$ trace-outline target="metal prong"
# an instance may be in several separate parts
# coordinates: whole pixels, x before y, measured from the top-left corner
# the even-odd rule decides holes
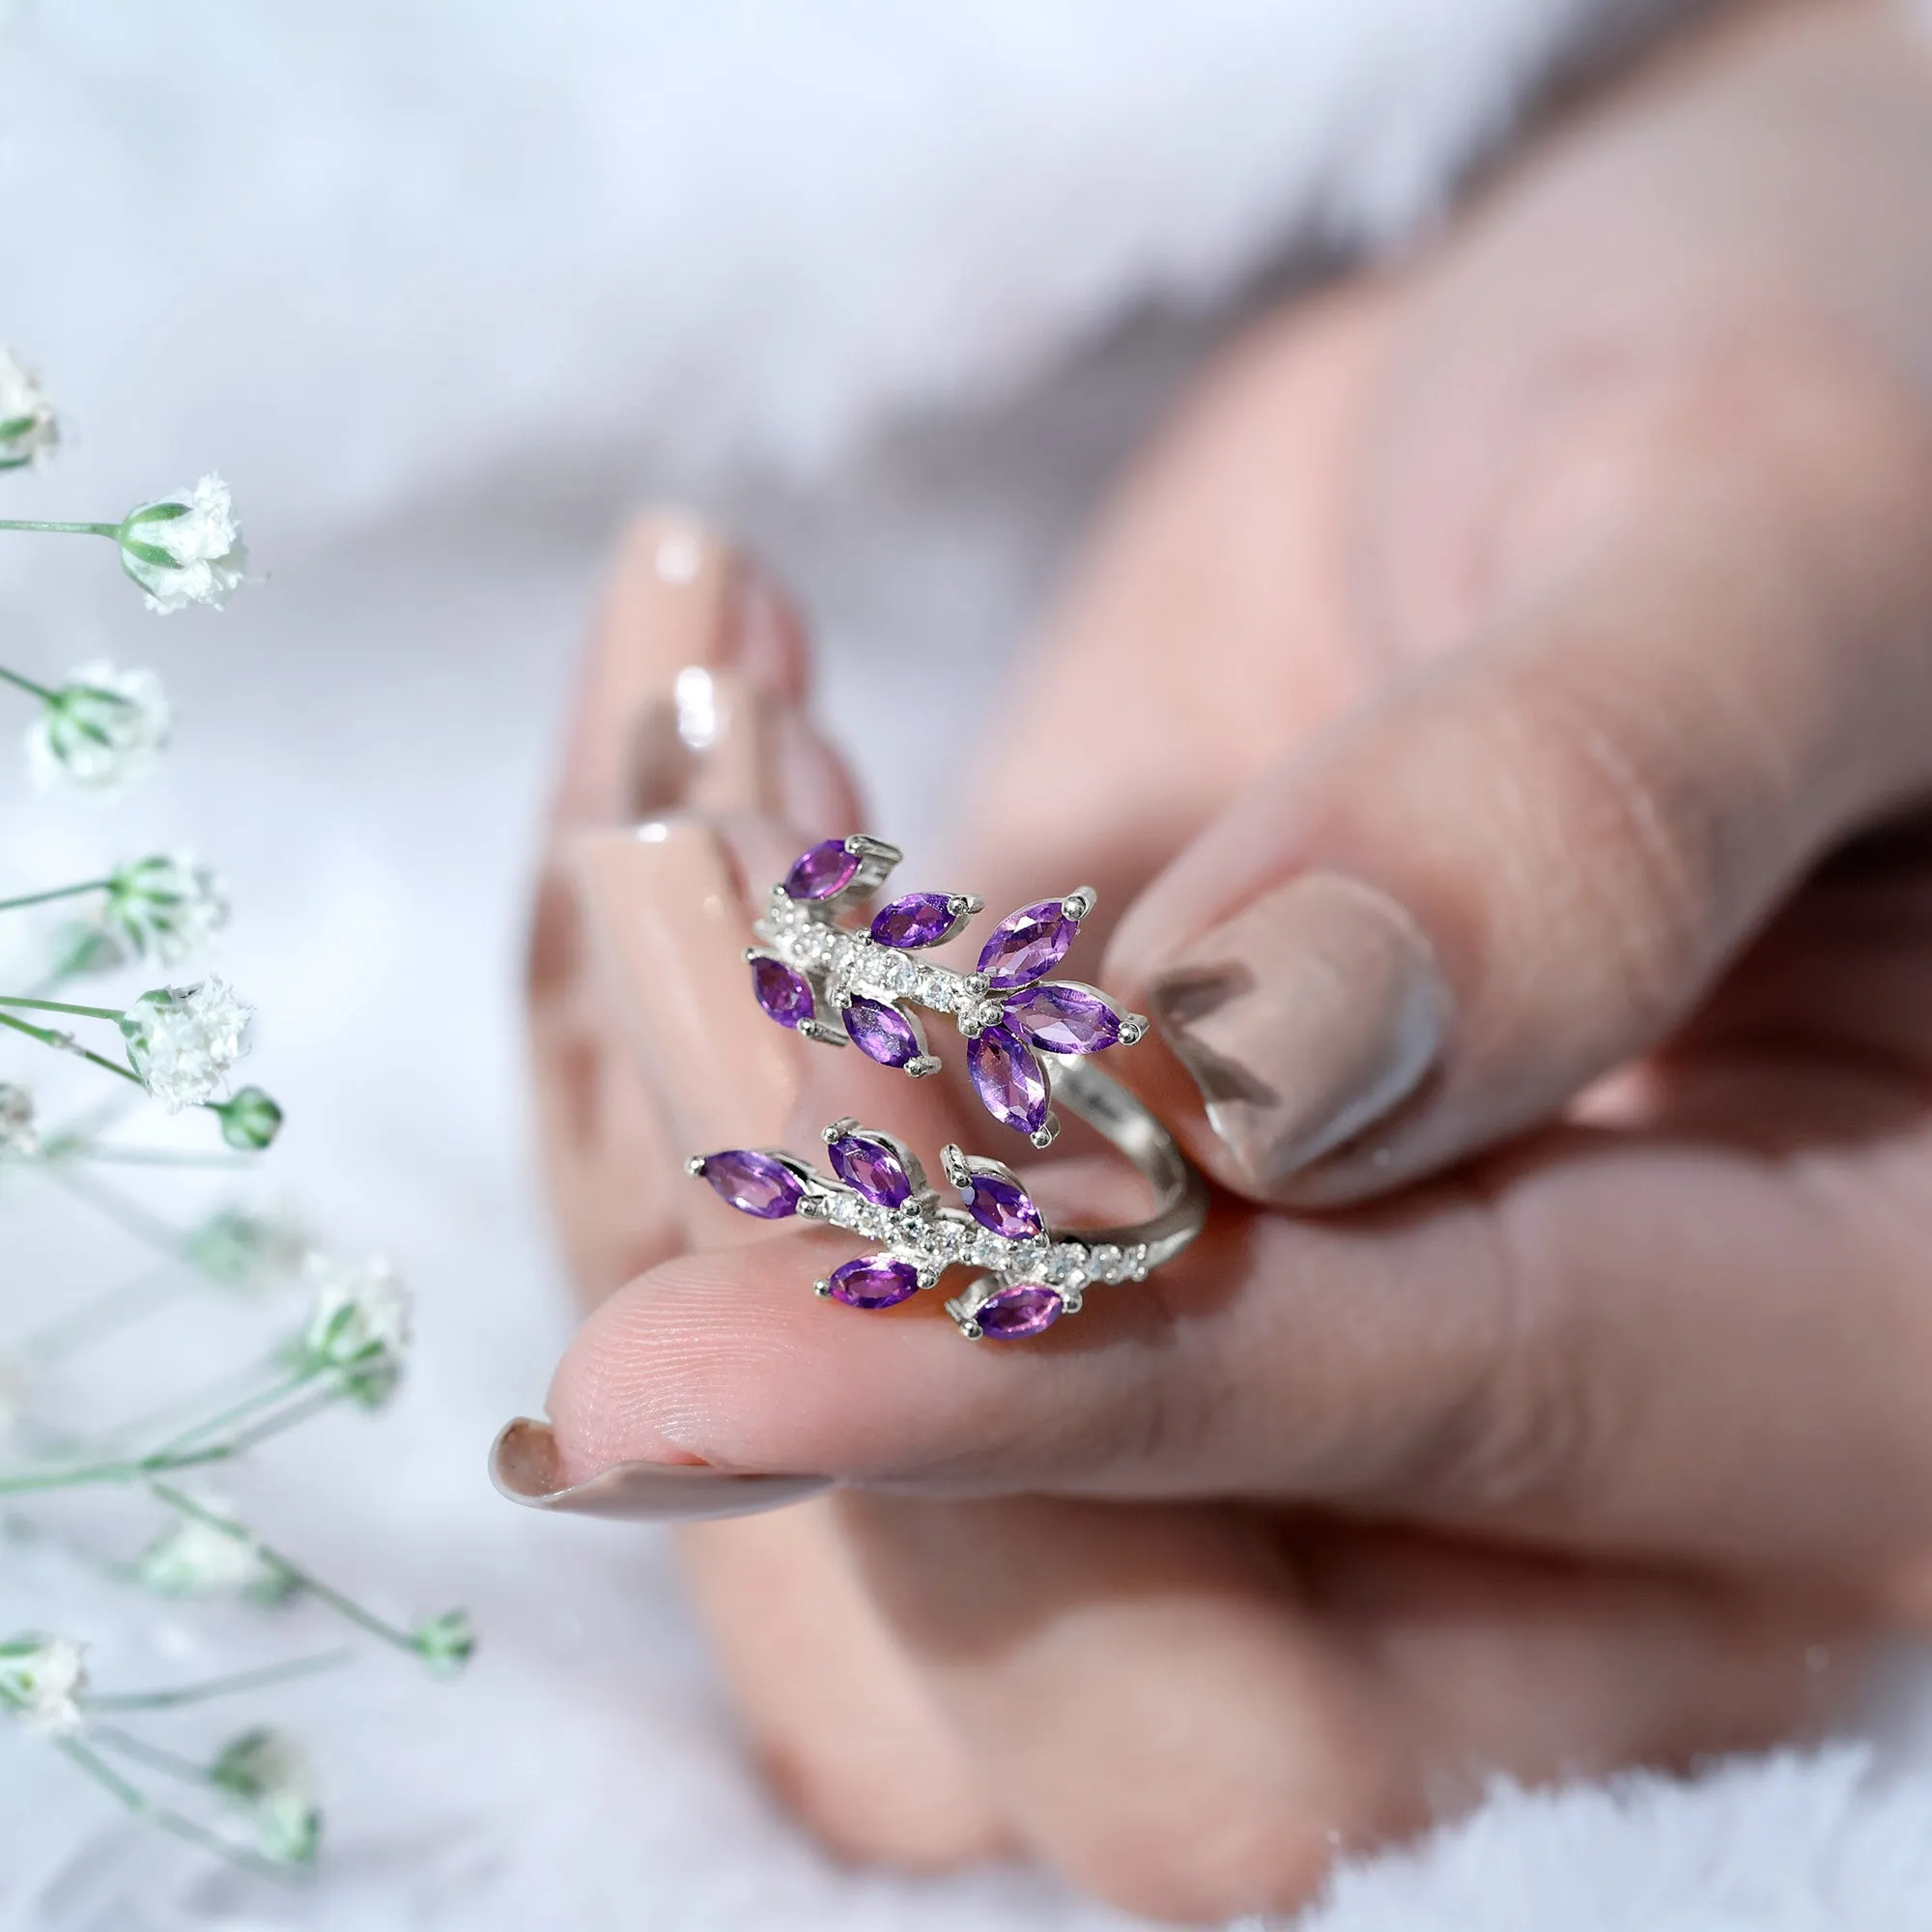
[[[1040,1128],[1029,1136],[1032,1145],[1037,1149],[1043,1151],[1051,1147],[1061,1129],[1057,1116],[1049,1112]]]
[[[921,1266],[915,1271],[919,1289],[924,1291],[935,1288],[940,1278],[940,1270],[929,1266]]]
[[[821,1298],[829,1298],[831,1294],[831,1284],[828,1278],[813,1282],[813,1293]]]
[[[991,991],[990,976],[977,972],[965,977],[966,989],[977,998],[982,998]]]
[[[905,1063],[904,1071],[910,1077],[916,1079],[925,1077],[941,1069],[942,1063],[939,1058],[929,1055],[919,1055]]]
[[[821,1131],[821,1139],[828,1145],[847,1135],[859,1128],[860,1123],[856,1117],[842,1117],[824,1127]]]
[[[867,835],[852,835],[843,839],[844,849],[855,856],[881,861],[893,867],[903,860],[902,850],[889,843]]]
[[[753,963],[762,956],[767,956],[764,949],[753,947],[748,947],[743,950],[742,957],[745,963]]]
[[[942,1147],[940,1155],[942,1166],[949,1179],[956,1186],[965,1186],[971,1180],[971,1172],[962,1150],[955,1144],[948,1144]]]
[[[982,1330],[977,1319],[969,1318],[957,1321],[962,1337],[970,1341],[977,1341],[982,1338]]]
[[[1076,1290],[1069,1290],[1062,1293],[1062,1304],[1063,1314],[1070,1316],[1079,1313],[1083,1305],[1083,1293]]]
[[[844,1048],[849,1042],[842,1032],[829,1027],[814,1018],[810,1018],[800,1022],[796,1030],[804,1037],[813,1042]]]
[[[817,1195],[807,1193],[801,1196],[795,1211],[799,1217],[810,1219],[830,1219],[829,1204]]]
[[[947,905],[949,914],[955,919],[976,915],[984,909],[984,900],[978,895],[952,895],[948,896]]]
[[[1066,895],[1062,902],[1062,910],[1067,918],[1077,922],[1090,914],[1097,900],[1097,892],[1092,887],[1082,886]]]
[[[701,1155],[694,1155],[685,1162],[685,1172],[693,1178],[704,1178],[707,1162],[706,1157]]]
[[[1128,1013],[1122,1018],[1119,1035],[1120,1043],[1132,1045],[1144,1037],[1149,1030],[1150,1022],[1147,1016],[1135,1013]]]

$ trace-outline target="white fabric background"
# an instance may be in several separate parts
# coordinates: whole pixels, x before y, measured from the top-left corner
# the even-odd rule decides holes
[[[96,1795],[22,1742],[0,1740],[0,1923],[27,1932],[178,1932],[178,1928],[1087,1928],[1121,1922],[1016,1871],[923,1886],[835,1870],[776,1818],[744,1773],[654,1535],[519,1514],[487,1492],[481,1453],[498,1421],[537,1403],[567,1321],[526,1159],[514,981],[533,816],[600,545],[636,497],[695,495],[762,541],[821,614],[835,692],[891,657],[1009,649],[1108,470],[1210,345],[1244,281],[1299,249],[1402,233],[1555,58],[1636,11],[1566,0],[985,0],[967,10],[860,0],[413,5],[350,0],[323,9],[101,4],[25,11],[0,47],[0,337],[39,361],[70,412],[75,445],[45,477],[8,481],[20,513],[105,515],[217,463],[235,483],[267,582],[225,616],[149,620],[100,553],[0,538],[0,634],[8,659],[45,673],[101,652],[162,669],[182,718],[169,770],[118,816],[34,806],[0,777],[0,879],[37,880],[128,848],[185,841],[222,866],[241,910],[219,964],[263,1009],[254,1073],[291,1108],[273,1179],[338,1248],[393,1253],[422,1298],[420,1365],[403,1402],[378,1424],[342,1419],[272,1455],[235,1492],[296,1550],[392,1611],[469,1602],[486,1635],[472,1675],[445,1689],[384,1657],[263,1703],[315,1739],[331,1790],[328,1875],[294,1897],[231,1878],[114,1819]],[[1344,1878],[1323,1928],[1932,1925],[1932,1791],[1842,1757],[1734,1767],[1707,1785],[1496,1803],[1443,1843]],[[130,1613],[56,1555],[0,1547],[0,1626],[55,1621],[92,1635],[102,1679],[145,1683],[211,1667],[220,1619]],[[57,1201],[27,1199],[0,1224],[0,1331],[128,1259]],[[192,1375],[204,1327],[145,1330],[128,1383]],[[876,822],[918,840],[944,796],[945,770],[887,792]],[[327,1634],[307,1621],[273,1634],[274,1650]]]

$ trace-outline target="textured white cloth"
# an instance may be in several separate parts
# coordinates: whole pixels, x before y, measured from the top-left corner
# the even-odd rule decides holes
[[[233,1878],[133,1828],[27,1743],[0,1737],[0,1923],[14,1932],[176,1932],[193,1926],[423,1932],[436,1928],[1097,1928],[1122,1922],[1016,1871],[922,1886],[835,1870],[774,1815],[746,1775],[653,1534],[519,1514],[486,1491],[481,1453],[499,1420],[536,1405],[567,1322],[527,1160],[515,1000],[521,896],[551,734],[603,540],[636,495],[696,492],[762,540],[822,612],[835,688],[893,647],[1006,649],[1107,472],[1215,334],[1217,306],[1262,267],[1318,243],[1393,237],[1423,216],[1542,73],[1639,9],[1554,0],[987,0],[967,10],[867,0],[413,5],[350,0],[324,9],[102,0],[23,14],[0,46],[0,335],[40,367],[68,411],[73,444],[45,474],[6,479],[21,514],[115,515],[175,476],[220,464],[269,578],[225,614],[149,619],[107,557],[51,541],[0,555],[0,632],[10,658],[51,673],[94,654],[162,668],[180,720],[168,769],[117,815],[34,807],[0,775],[6,880],[146,848],[194,847],[227,873],[240,912],[219,967],[262,1010],[255,1076],[290,1108],[276,1180],[343,1251],[389,1250],[421,1292],[419,1370],[390,1417],[332,1420],[234,1488],[297,1553],[392,1611],[469,1602],[485,1636],[470,1678],[435,1687],[388,1657],[262,1702],[315,1739],[331,1797],[327,1876],[293,1896]],[[1890,1928],[1931,1922],[1932,1783],[1841,1755],[1732,1766],[1702,1784],[1494,1801],[1437,1843],[1348,1876],[1312,1922],[1330,1932],[1381,1928]],[[91,1635],[102,1678],[127,1685],[210,1668],[221,1618],[138,1614],[54,1553],[0,1549],[0,1629],[33,1619]],[[0,1220],[0,1332],[129,1259],[58,1200],[34,1198]],[[191,1377],[204,1324],[145,1329],[129,1380]],[[949,777],[942,767],[887,791],[878,823],[918,836]],[[253,1643],[279,1652],[327,1635],[306,1614]]]

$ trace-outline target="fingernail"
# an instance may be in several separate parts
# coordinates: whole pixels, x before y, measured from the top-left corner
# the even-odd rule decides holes
[[[744,956],[753,924],[730,851],[719,831],[705,821],[686,820],[581,834],[568,842],[564,860],[577,881],[594,965],[674,1126],[676,1144],[692,1151],[769,1144],[782,1137],[802,1093],[804,1043],[762,1014],[753,1000]]]
[[[1440,1053],[1449,1010],[1447,994],[1429,941],[1404,908],[1378,889],[1338,874],[1315,871],[1276,888],[1200,940],[1152,982],[1148,998],[1162,1033],[1202,1090],[1209,1121],[1249,1187],[1267,1194],[1382,1118],[1416,1090]]]
[[[808,1475],[738,1475],[700,1465],[622,1463],[577,1483],[567,1483],[561,1475],[556,1443],[549,1424],[522,1417],[508,1424],[491,1447],[490,1469],[494,1485],[504,1497],[529,1508],[650,1522],[668,1522],[725,1518],[767,1512],[833,1489],[832,1479]]]

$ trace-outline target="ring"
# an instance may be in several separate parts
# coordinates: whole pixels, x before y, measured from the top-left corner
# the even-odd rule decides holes
[[[839,924],[837,916],[867,898],[904,856],[896,847],[864,834],[822,841],[798,857],[753,929],[763,944],[747,949],[754,998],[768,1017],[812,1040],[840,1047],[850,1041],[870,1059],[918,1078],[939,1070],[915,1008],[950,1016],[967,1042],[968,1070],[979,1098],[993,1118],[1046,1149],[1059,1129],[1049,1102],[1071,1066],[1079,1058],[1142,1039],[1149,1024],[1085,982],[1046,980],[1066,953],[1097,896],[1090,887],[1023,907],[996,925],[981,951],[976,973],[963,974],[908,956],[954,938],[984,904],[976,895],[915,892],[879,908],[864,929]]]
[[[814,1285],[816,1293],[861,1310],[886,1309],[936,1285],[947,1268],[962,1264],[981,1272],[946,1305],[966,1338],[1027,1339],[1080,1309],[1089,1286],[1139,1280],[1184,1250],[1205,1224],[1208,1190],[1179,1146],[1149,1109],[1099,1069],[1076,1061],[1061,1069],[1057,1090],[1067,1105],[1130,1159],[1154,1189],[1155,1208],[1149,1220],[1132,1226],[1055,1234],[1018,1178],[1006,1165],[946,1146],[940,1154],[947,1177],[961,1195],[964,1209],[942,1206],[915,1154],[897,1138],[843,1118],[822,1130],[835,1179],[782,1150],[731,1150],[692,1158],[686,1168],[737,1210],[768,1221],[796,1216],[845,1229],[875,1243],[874,1251],[845,1264]]]

